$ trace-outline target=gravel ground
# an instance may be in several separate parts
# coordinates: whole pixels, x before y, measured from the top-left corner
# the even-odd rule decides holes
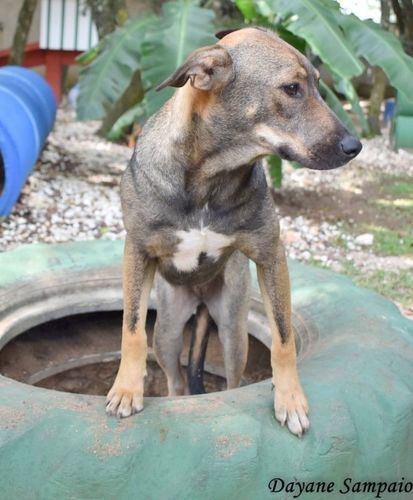
[[[131,150],[126,147],[111,143],[94,135],[100,124],[96,122],[75,122],[73,113],[59,110],[57,122],[50,136],[36,168],[30,176],[12,213],[0,223],[0,251],[8,250],[22,243],[49,242],[61,242],[77,240],[101,239],[115,239],[124,237],[118,188],[120,175],[131,155]]]
[[[396,153],[390,147],[388,136],[385,135],[368,140],[363,140],[363,148],[360,154],[348,165],[344,168],[336,169],[328,171],[321,171],[305,169],[284,169],[283,186],[294,188],[300,187],[318,190],[332,189],[357,190],[364,184],[384,175],[390,176],[409,177],[413,178],[413,154],[403,150]]]
[[[94,135],[100,123],[94,122],[76,122],[72,112],[59,110],[57,121],[36,168],[29,178],[11,215],[0,222],[0,251],[9,250],[23,243],[46,242],[58,242],[94,239],[116,239],[124,237],[118,188],[120,175],[131,155],[131,151],[128,147],[110,143]],[[300,217],[286,217],[281,218],[282,235],[290,257],[306,262],[318,262],[336,271],[343,270],[343,261],[349,261],[360,269],[370,271],[379,269],[404,270],[413,269],[413,258],[403,257],[379,257],[372,252],[368,237],[346,234],[341,225],[315,221]],[[382,137],[364,142],[363,152],[348,168],[322,172],[302,169],[285,168],[283,182],[286,187],[295,186],[318,190],[347,189],[357,190],[378,173],[413,177],[413,155],[405,152],[394,153]],[[337,245],[338,238],[346,244]]]

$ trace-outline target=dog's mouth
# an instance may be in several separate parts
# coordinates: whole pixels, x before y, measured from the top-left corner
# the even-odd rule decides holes
[[[316,150],[309,150],[308,155],[304,156],[296,152],[288,145],[281,145],[277,150],[277,154],[284,160],[297,162],[304,167],[314,170],[331,170],[343,166],[356,157],[360,152],[362,148],[361,142],[354,138],[354,142],[352,144],[352,149],[348,148],[345,152],[342,146],[342,141],[337,144],[335,148],[319,148]]]

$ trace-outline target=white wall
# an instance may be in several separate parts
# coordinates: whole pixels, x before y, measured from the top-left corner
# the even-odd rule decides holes
[[[23,0],[0,0],[0,50],[5,49],[10,47],[12,42],[19,12],[20,9],[23,3]],[[28,42],[38,41],[39,37],[40,7],[40,0],[33,19],[33,21],[29,36]]]
[[[340,5],[346,13],[352,13],[356,15],[362,19],[372,19],[379,24],[381,15],[380,6],[380,0],[339,0]]]

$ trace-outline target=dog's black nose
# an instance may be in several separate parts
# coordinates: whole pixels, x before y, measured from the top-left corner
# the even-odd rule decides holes
[[[342,140],[340,144],[343,152],[348,156],[352,158],[353,158],[358,155],[362,148],[362,144],[361,143],[358,139],[351,135],[346,135]]]

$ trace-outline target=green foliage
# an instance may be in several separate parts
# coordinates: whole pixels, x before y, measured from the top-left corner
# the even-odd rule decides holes
[[[384,71],[388,77],[390,82],[396,89],[404,94],[409,100],[413,100],[412,92],[413,72],[413,58],[409,56],[404,52],[401,44],[397,38],[392,34],[381,29],[377,24],[370,20],[362,21],[352,14],[347,16],[340,14],[339,19],[340,25],[344,31],[346,38],[350,41],[357,56],[365,58],[372,65],[380,66]]]
[[[110,107],[126,89],[134,72],[140,67],[140,47],[143,41],[145,33],[155,25],[156,17],[151,15],[128,21],[104,39],[100,51],[90,64],[81,71],[79,94],[77,104],[77,115],[79,119],[102,119]]]
[[[351,79],[361,73],[364,68],[363,58],[372,65],[380,66],[388,77],[391,84],[400,92],[412,99],[411,90],[413,79],[413,58],[405,53],[398,39],[392,34],[381,29],[379,25],[370,20],[363,21],[352,15],[346,15],[341,12],[339,4],[334,0],[248,0],[235,0],[247,21],[254,23],[257,16],[265,16],[275,27],[280,24],[280,15],[282,19],[281,24],[292,33],[305,40],[313,53],[319,56],[321,60],[331,71],[341,83],[347,98],[352,102],[354,111],[360,116],[361,108],[356,104],[357,97],[351,86]],[[362,120],[362,127],[366,132],[367,122]],[[246,2],[249,8],[244,8]]]
[[[366,225],[363,229],[374,235],[374,240],[373,247],[376,254],[387,256],[411,255],[413,252],[413,237],[411,233],[411,227],[407,226],[398,228],[397,230],[393,230],[386,227],[375,225]]]
[[[163,5],[161,15],[151,30],[147,32],[141,53],[142,75],[144,86],[148,91],[144,100],[145,115],[149,116],[158,110],[174,91],[170,89],[157,93],[153,89],[163,81],[179,67],[190,53],[197,48],[215,43],[216,39],[213,35],[214,29],[213,25],[214,13],[207,9],[198,7],[195,2],[188,0],[181,0],[177,2],[169,2]]]
[[[236,4],[238,8],[244,17],[245,19],[250,20],[254,19],[255,20],[258,18],[259,14],[257,8],[256,10],[255,1],[253,0],[236,0]]]
[[[351,119],[344,109],[339,99],[335,93],[321,80],[320,83],[320,91],[323,97],[332,110],[335,112],[338,117],[352,133],[357,134],[355,127]]]
[[[333,77],[335,77],[335,87],[337,91],[345,96],[352,106],[352,110],[358,118],[360,126],[362,130],[365,135],[370,135],[370,129],[368,121],[364,112],[360,104],[358,96],[354,87],[351,82],[351,80],[340,78],[333,74]],[[354,130],[354,128],[348,127],[348,123],[340,116],[342,120],[350,130],[357,134]],[[339,101],[339,106],[343,109]],[[348,114],[343,110],[346,115]]]
[[[88,51],[80,61],[84,63],[93,61],[82,70],[80,78],[80,89],[77,104],[77,114],[79,119],[102,119],[108,110],[126,89],[134,72],[140,68],[143,84],[146,92],[144,100],[140,106],[134,106],[133,111],[129,110],[118,120],[109,135],[113,139],[119,137],[125,127],[138,117],[142,120],[158,110],[171,94],[172,90],[156,93],[153,88],[167,78],[183,61],[189,53],[200,46],[214,43],[215,39],[212,34],[214,14],[211,10],[199,7],[193,0],[181,0],[164,3],[160,16],[148,15],[130,20],[106,37],[97,50]]]
[[[400,303],[406,306],[411,306],[413,299],[413,275],[405,271],[392,271],[380,270],[369,272],[356,268],[353,263],[347,261],[343,261],[343,273],[351,277],[354,283],[358,285],[372,290],[392,300]]]
[[[351,78],[360,74],[364,69],[363,57],[371,65],[379,66],[383,69],[392,85],[407,96],[411,95],[411,89],[413,78],[413,59],[404,52],[400,42],[393,34],[381,29],[379,25],[370,20],[362,21],[354,15],[346,15],[341,12],[339,4],[334,0],[251,0],[258,13],[265,14],[275,25],[279,22],[279,15],[283,18],[282,25],[296,35],[304,39],[315,54],[340,78],[348,85]],[[255,20],[253,16],[246,19],[250,21]],[[251,6],[247,12],[253,11]]]
[[[323,0],[261,0],[256,3],[261,12],[270,13],[267,17],[283,16],[285,27],[296,35],[306,40],[313,53],[317,55],[342,78],[349,78],[362,73],[364,66],[354,54],[353,48],[347,40],[338,25],[336,16],[339,9],[337,2],[331,0],[327,2]]]
[[[399,181],[400,182],[396,182],[383,186],[383,191],[384,191],[391,194],[400,195],[412,195],[413,197],[413,182],[409,182]]]
[[[128,128],[132,123],[138,123],[142,121],[144,117],[144,110],[141,103],[137,103],[137,104],[125,112],[115,123],[112,128],[107,135],[108,140],[116,141],[120,139],[124,134],[124,130]]]
[[[269,157],[268,161],[269,171],[272,181],[273,185],[276,189],[281,187],[282,179],[282,162],[281,158],[275,155],[273,155]]]
[[[352,110],[356,115],[363,135],[371,135],[370,126],[360,105],[359,99],[352,83],[352,78],[361,74],[364,69],[364,60],[371,64],[382,67],[392,85],[404,95],[412,97],[411,90],[413,79],[413,58],[406,55],[399,41],[394,35],[383,30],[373,21],[362,21],[355,16],[343,14],[337,0],[234,0],[248,23],[255,24],[263,22],[274,28],[284,39],[283,32],[296,36],[287,41],[303,53],[308,47],[330,71],[334,79],[336,90],[345,96],[351,104]],[[358,135],[355,127],[334,91],[321,80],[320,89],[323,97],[349,130]],[[297,40],[301,41],[298,45]]]
[[[199,0],[178,0],[164,3],[160,16],[149,15],[129,20],[79,59],[86,66],[81,73],[77,111],[79,119],[101,119],[120,97],[127,87],[134,72],[140,69],[145,95],[142,102],[135,105],[118,120],[109,135],[113,139],[121,137],[125,127],[137,120],[141,122],[158,110],[172,93],[172,88],[157,93],[154,88],[171,74],[184,60],[189,53],[198,47],[214,43],[214,13],[207,8],[201,8]],[[364,134],[369,135],[369,126],[352,83],[352,78],[363,72],[365,61],[381,66],[397,90],[407,96],[411,95],[411,83],[413,79],[413,58],[406,55],[395,36],[382,30],[379,26],[371,21],[363,21],[352,15],[343,14],[337,1],[333,0],[234,0],[247,23],[272,27],[284,39],[303,53],[316,55],[330,69],[335,82],[335,89],[348,99]],[[352,132],[357,134],[356,129],[337,96],[325,83],[320,82],[321,92],[329,105]],[[281,169],[278,164],[279,160],[271,159],[275,183],[279,182]]]

